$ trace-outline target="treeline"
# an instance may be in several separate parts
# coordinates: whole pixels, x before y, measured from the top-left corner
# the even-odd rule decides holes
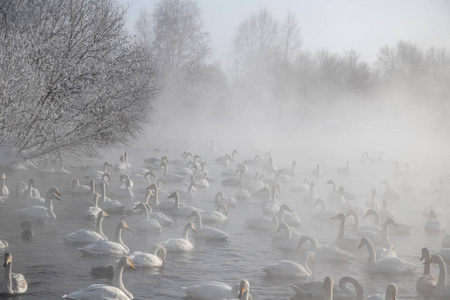
[[[283,108],[288,107],[289,113],[306,119],[317,111],[331,109],[342,102],[360,106],[383,95],[385,103],[391,101],[389,92],[405,101],[436,111],[444,124],[448,124],[450,68],[450,54],[447,49],[438,48],[422,49],[410,42],[400,40],[396,45],[380,46],[376,62],[370,65],[356,50],[350,49],[342,53],[334,53],[327,50],[312,52],[302,47],[301,29],[295,13],[288,13],[283,20],[278,20],[265,8],[255,12],[242,21],[234,34],[228,64],[222,65],[211,61],[210,37],[202,22],[202,13],[195,0],[158,0],[151,12],[142,12],[136,24],[136,33],[132,35],[125,30],[124,24],[127,11],[112,0],[32,1],[1,0],[0,6],[0,145],[13,148],[21,159],[46,158],[54,161],[67,156],[97,154],[97,149],[135,142],[141,135],[145,124],[151,121],[158,122],[164,117],[170,120],[172,111],[181,110],[188,118],[195,118],[206,112],[213,117],[225,119],[236,111],[262,106],[272,112],[276,109],[280,118],[283,114]]]

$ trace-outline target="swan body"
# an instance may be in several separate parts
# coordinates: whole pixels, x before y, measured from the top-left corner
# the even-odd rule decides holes
[[[319,198],[317,198],[313,206],[314,207],[318,205],[322,206],[321,207],[320,211],[319,211],[316,213],[314,215],[315,218],[323,221],[328,221],[334,216],[338,213],[334,211],[326,209],[326,206],[323,200]]]
[[[168,166],[167,162],[163,162],[160,166],[162,166],[164,169],[163,177],[165,181],[174,182],[180,182],[184,180],[184,176],[172,173],[168,173]]]
[[[229,207],[233,207],[236,206],[237,201],[236,200],[234,197],[228,197],[224,196],[223,192],[218,192],[215,197],[215,202],[217,206],[221,204],[225,204]]]
[[[263,268],[267,275],[272,277],[283,278],[304,278],[308,277],[312,275],[312,272],[308,266],[309,262],[314,263],[314,252],[310,251],[307,256],[307,258],[303,266],[299,263],[288,260],[282,260],[277,263],[268,266]]]
[[[125,288],[123,284],[122,277],[123,271],[125,267],[129,267],[135,270],[132,260],[128,257],[123,257],[118,261],[117,271],[114,277],[113,281],[113,285],[103,284],[95,284],[91,285],[86,288],[79,290],[68,295],[64,295],[63,298],[77,300],[96,300],[100,299],[109,300],[128,300],[133,299],[133,295]]]
[[[98,201],[99,195],[98,193],[95,193],[93,197],[94,199],[93,206],[90,207],[85,210],[83,214],[83,218],[90,221],[96,221],[99,214],[102,210],[98,205]]]
[[[234,297],[231,286],[221,282],[211,281],[206,283],[182,288],[186,295],[188,299],[211,300],[216,300],[229,299]]]
[[[105,217],[109,218],[109,215],[104,211],[100,211],[98,214],[96,226],[96,230],[85,229],[81,229],[77,231],[61,236],[65,241],[73,243],[92,243],[103,240],[109,240],[105,235],[102,230],[102,226],[103,218]]]
[[[387,286],[385,294],[379,294],[371,295],[367,297],[367,300],[397,300],[396,296],[397,292],[397,285],[393,283],[391,283]]]
[[[79,180],[74,178],[72,188],[72,193],[75,194],[88,194],[92,192],[91,189],[91,187],[87,185],[80,185]]]
[[[317,258],[321,261],[344,262],[346,262],[356,257],[354,255],[337,247],[336,245],[319,245],[317,241],[313,237],[309,236],[300,237],[298,246],[299,248],[305,243],[309,241],[311,244],[310,250],[314,252]]]
[[[330,299],[325,296],[331,297],[330,296],[331,291],[333,295],[331,299],[350,300],[363,300],[363,289],[357,280],[350,276],[343,276],[339,282],[339,285],[335,285],[328,279],[324,286],[324,281],[312,281],[300,283],[295,285],[291,284],[290,286],[296,294],[296,296],[302,299],[304,298],[309,299]],[[356,292],[356,294],[347,287],[348,282],[354,285]]]
[[[87,245],[83,247],[77,249],[85,254],[90,255],[115,256],[121,256],[129,254],[129,248],[122,242],[121,235],[122,229],[130,230],[127,223],[124,221],[120,221],[116,228],[115,238],[115,242],[107,240],[101,240]]]
[[[213,240],[226,240],[229,236],[230,235],[223,231],[216,228],[208,227],[203,227],[201,214],[196,210],[194,210],[188,217],[188,219],[192,217],[196,219],[197,225],[196,229],[197,233],[195,236],[196,239]]]
[[[444,223],[437,219],[436,213],[434,210],[430,210],[430,215],[429,219],[426,223],[424,227],[425,231],[431,233],[440,233],[445,232],[446,227]]]
[[[26,208],[17,210],[15,211],[18,215],[32,219],[44,220],[47,219],[56,219],[56,216],[53,210],[52,202],[52,198],[53,199],[61,200],[57,194],[53,193],[49,195],[46,195],[46,207],[40,206],[39,205],[35,206],[31,206]]]
[[[179,197],[179,196],[178,192],[174,192],[167,198],[173,198],[175,199],[174,204],[174,206],[170,212],[171,215],[178,216],[182,216],[186,217],[190,215],[196,208],[192,206],[180,206]]]
[[[225,204],[220,204],[217,209],[217,211],[202,211],[200,212],[201,216],[203,222],[207,222],[211,223],[216,222],[223,222],[227,221],[227,205]]]
[[[246,220],[247,226],[254,229],[265,231],[272,231],[277,230],[279,223],[279,219],[275,216],[271,218],[266,217],[262,217],[254,218]]]
[[[375,250],[371,242],[368,238],[362,237],[358,249],[365,245],[367,246],[369,253],[369,257],[364,267],[364,269],[370,272],[380,273],[395,274],[402,274],[414,272],[417,267],[413,264],[405,261],[397,257],[389,257],[379,258],[377,261]]]
[[[138,231],[145,232],[154,232],[158,233],[161,231],[162,227],[159,221],[155,219],[151,219],[150,216],[151,206],[148,205],[144,203],[140,203],[139,205],[134,208],[139,208],[143,210],[146,216],[145,220],[140,220],[135,226]]]
[[[106,161],[103,165],[102,170],[98,170],[92,171],[84,176],[86,177],[84,178],[88,178],[90,179],[95,178],[102,179],[102,177],[106,172],[107,174],[107,168],[108,166],[112,167],[112,164],[108,161]]]
[[[276,247],[281,249],[283,250],[294,251],[298,249],[299,242],[299,238],[293,237],[292,238],[292,233],[290,228],[287,224],[283,222],[284,223],[280,223],[277,232],[283,229],[285,230],[285,238],[280,240],[276,242]]]
[[[439,266],[439,274],[438,281],[436,285],[433,289],[431,294],[434,296],[442,297],[446,297],[446,298],[450,297],[450,286],[447,282],[447,274],[445,262],[441,256],[437,254],[433,254],[428,262],[429,263],[437,263]]]
[[[6,185],[6,176],[5,174],[1,174],[0,178],[1,182],[0,187],[0,198],[6,198],[8,197],[10,192],[9,191],[8,187]]]
[[[0,294],[17,294],[26,293],[28,286],[27,282],[25,278],[22,274],[18,273],[12,273],[12,253],[5,253],[3,267],[5,268],[4,273],[3,280],[0,284]]]
[[[157,245],[153,248],[152,253],[146,253],[138,251],[133,252],[130,256],[131,259],[136,267],[141,267],[145,268],[152,267],[162,267],[164,263],[166,256],[166,249],[160,245]]]
[[[164,247],[167,251],[172,252],[184,252],[189,251],[193,249],[193,245],[192,244],[189,240],[188,235],[189,230],[196,232],[195,225],[191,222],[189,222],[185,227],[181,238],[174,238],[164,241],[160,243],[159,244]]]
[[[429,295],[437,284],[439,278],[435,276],[430,273],[431,268],[431,264],[429,262],[431,258],[428,248],[422,248],[422,254],[420,260],[425,262],[424,263],[424,269],[423,276],[422,276],[417,280],[416,287],[417,291],[421,294],[425,295]]]

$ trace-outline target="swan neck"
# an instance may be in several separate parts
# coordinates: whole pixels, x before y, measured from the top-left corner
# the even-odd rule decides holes
[[[103,236],[106,240],[107,239],[106,235],[103,233],[102,228],[103,217],[102,215],[97,218],[96,227],[96,232]]]
[[[327,286],[326,289],[326,293],[325,300],[333,300],[333,285],[329,285],[331,286]]]
[[[6,267],[5,267],[3,280],[2,285],[0,289],[0,294],[13,294],[12,283],[11,273],[12,267],[12,261],[8,263]]]
[[[352,213],[353,218],[354,216],[354,223],[353,227],[354,231],[357,231],[359,227],[360,223],[359,217],[357,213],[355,211],[354,213]]]
[[[389,226],[389,223],[385,222],[384,226],[383,227],[383,232],[382,241],[388,245],[390,244],[390,239],[388,230]]]
[[[123,227],[119,226],[116,228],[115,237],[115,241],[120,244],[128,251],[129,251],[129,249],[124,243],[122,240],[121,236],[122,234],[122,228]]]
[[[190,226],[191,225],[187,224],[183,231],[182,237],[187,240],[189,241],[188,233],[190,228]]]
[[[310,253],[309,254],[306,259],[305,262],[305,266],[304,266],[306,271],[307,271],[310,276],[312,273],[311,269],[309,267],[309,265],[308,265],[313,258],[314,256],[314,254]]]
[[[427,252],[426,255],[423,256],[423,259],[425,263],[424,264],[424,270],[423,275],[427,275],[431,273],[431,263],[427,263],[430,259],[431,258],[429,252]]]
[[[149,211],[146,205],[144,204],[143,206],[142,204],[146,218],[145,220],[149,220],[150,218]]]
[[[127,296],[131,295],[131,294],[125,287],[123,283],[122,277],[123,275],[123,271],[125,267],[125,265],[123,262],[123,260],[122,259],[119,263],[119,264],[116,271],[116,275],[114,276],[113,285],[123,291]]]
[[[292,237],[292,233],[291,230],[287,224],[283,223],[281,223],[286,234],[286,239],[290,239]]]
[[[339,241],[343,240],[344,236],[345,228],[345,218],[343,219],[341,219],[340,227],[338,235],[337,241]]]
[[[436,287],[437,288],[439,287],[440,289],[446,287],[447,285],[447,275],[446,266],[442,258],[441,258],[436,261],[438,263],[439,267],[439,274],[438,281]]]
[[[196,210],[196,214],[198,230],[201,230],[202,228],[202,221],[201,214],[197,211]]]
[[[374,264],[376,260],[376,253],[373,245],[371,241],[369,240],[367,240],[366,244],[368,251],[369,255],[368,259],[367,264]]]
[[[310,242],[311,244],[311,250],[315,252],[318,246],[318,244],[317,240],[310,236],[306,236],[306,240]]]
[[[46,199],[47,209],[47,211],[50,217],[54,219],[56,218],[56,215],[55,215],[52,203],[52,199]]]

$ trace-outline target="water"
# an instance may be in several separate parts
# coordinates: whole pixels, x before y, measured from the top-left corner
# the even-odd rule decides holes
[[[87,257],[82,255],[75,245],[65,243],[60,236],[83,228],[94,228],[94,224],[85,221],[81,215],[91,200],[88,196],[75,196],[71,194],[72,179],[81,178],[90,170],[100,168],[103,161],[90,162],[91,169],[67,168],[72,173],[63,175],[30,171],[5,172],[11,195],[9,200],[0,205],[0,238],[8,241],[10,245],[9,251],[13,254],[13,272],[23,273],[30,285],[26,294],[14,297],[14,299],[55,299],[95,283],[105,283],[109,280],[91,276],[89,272],[92,266],[116,264],[115,259]],[[179,254],[168,253],[164,267],[153,269],[127,270],[123,277],[125,287],[133,294],[135,299],[182,299],[185,295],[182,288],[215,280],[232,285],[245,278],[250,282],[250,289],[254,299],[291,299],[295,294],[288,284],[302,282],[298,280],[280,280],[267,277],[262,268],[284,258],[304,263],[304,255],[300,252],[285,252],[278,249],[270,233],[255,231],[247,227],[245,220],[262,215],[261,201],[254,197],[248,202],[229,208],[227,223],[220,225],[203,225],[216,226],[230,234],[229,240],[225,242],[198,242],[189,234],[194,247],[191,252]],[[410,235],[390,235],[399,256],[417,265],[417,270],[412,274],[397,276],[376,275],[365,272],[362,268],[368,256],[366,248],[351,251],[357,258],[346,264],[332,264],[316,260],[310,280],[323,281],[325,276],[332,276],[336,284],[341,277],[348,275],[355,277],[364,288],[366,296],[376,292],[383,293],[390,282],[395,282],[399,286],[398,299],[426,299],[416,293],[415,285],[423,270],[423,265],[419,260],[422,247],[428,247],[432,250],[439,250],[443,235],[427,235],[423,228],[426,220],[421,211],[431,201],[443,209],[441,218],[449,225],[450,208],[448,202],[433,199],[437,196],[419,192],[429,187],[431,178],[442,173],[442,167],[421,169],[426,165],[419,160],[410,166],[415,170],[409,181],[415,188],[414,193],[389,206],[398,213],[398,221],[413,225]],[[355,204],[363,205],[369,200],[372,188],[376,188],[379,195],[385,190],[378,184],[385,179],[390,180],[393,188],[402,182],[395,177],[392,162],[369,164],[359,163],[360,154],[350,152],[352,159],[335,154],[327,156],[317,152],[308,154],[291,149],[272,153],[278,167],[288,167],[294,158],[297,162],[295,181],[300,183],[306,178],[314,179],[309,174],[319,162],[326,175],[316,181],[316,193],[326,201],[332,186],[324,184],[330,179],[359,196]],[[34,177],[36,187],[44,194],[52,186],[57,186],[63,196],[61,202],[54,201],[57,219],[41,227],[34,227],[35,238],[30,242],[21,241],[20,220],[13,211],[24,206],[23,202],[16,200],[13,192],[19,180],[26,181]],[[331,243],[337,237],[339,222],[324,224],[314,219],[310,206],[304,204],[302,200],[305,194],[291,192],[291,183],[281,184],[280,200],[290,206],[302,219],[303,225],[297,229],[300,233],[313,236],[321,243]],[[127,220],[132,231],[123,231],[122,238],[132,251],[148,252],[157,243],[172,237],[179,237],[187,221],[183,218],[178,219],[173,227],[164,227],[160,235],[143,235],[133,229],[133,224],[143,216],[124,217],[112,214],[112,219],[104,219],[104,233],[113,240],[116,225],[121,218]],[[238,187],[224,187],[220,184],[223,167],[216,165],[215,160],[222,153],[212,154],[206,150],[197,152],[207,160],[209,173],[216,181],[212,182],[209,189],[197,191],[196,198],[187,203],[203,209],[214,210],[214,196],[219,190],[232,197]],[[140,149],[129,153],[133,169],[141,168],[143,158],[163,155],[163,153]],[[236,158],[237,161],[254,158],[255,153],[243,146]],[[335,172],[336,168],[345,165],[346,160],[350,160],[351,175],[340,175]],[[112,170],[112,188],[118,185],[120,172]],[[178,158],[182,152],[177,149],[169,153],[171,158]],[[114,153],[106,157],[114,162],[118,156]],[[169,192],[177,186],[173,184],[166,187]],[[437,275],[437,267],[433,264],[432,272]],[[168,195],[160,195],[161,201]],[[257,153],[263,157],[265,152]]]

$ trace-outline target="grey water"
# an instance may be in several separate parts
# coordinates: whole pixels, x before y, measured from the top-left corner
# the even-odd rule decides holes
[[[195,248],[189,252],[180,254],[168,253],[163,268],[128,270],[123,275],[124,286],[138,299],[183,299],[185,294],[182,288],[211,281],[220,281],[232,285],[246,278],[250,283],[250,289],[253,299],[293,299],[295,294],[288,284],[306,281],[323,281],[325,276],[332,276],[336,284],[342,276],[352,275],[364,286],[364,296],[376,293],[384,293],[386,286],[392,282],[398,284],[398,299],[427,299],[417,294],[415,287],[416,282],[423,272],[423,264],[419,261],[422,247],[428,247],[432,251],[440,250],[443,234],[429,235],[423,230],[427,219],[422,210],[431,203],[442,208],[441,219],[450,225],[450,205],[448,199],[439,198],[429,190],[431,178],[447,171],[448,166],[432,165],[421,157],[409,164],[413,170],[408,180],[415,190],[403,195],[401,200],[389,203],[389,207],[397,212],[399,222],[413,225],[409,235],[390,235],[399,256],[417,266],[415,273],[399,276],[390,276],[366,273],[362,268],[368,256],[366,248],[351,250],[356,258],[348,263],[334,264],[317,260],[312,268],[313,275],[305,280],[289,280],[268,278],[262,268],[283,259],[304,262],[304,252],[296,251],[286,252],[276,248],[277,242],[269,232],[255,231],[248,227],[245,220],[262,215],[261,199],[253,197],[247,202],[239,202],[236,207],[228,207],[228,222],[218,225],[209,225],[226,231],[231,236],[226,242],[200,242],[195,240],[193,232],[188,234]],[[22,171],[4,171],[11,194],[8,200],[0,204],[0,238],[9,242],[9,250],[13,255],[13,272],[23,273],[29,283],[28,291],[22,295],[16,295],[11,299],[56,299],[94,283],[108,283],[107,279],[94,277],[89,273],[92,266],[116,265],[116,259],[83,256],[76,245],[65,243],[60,236],[84,228],[94,228],[94,224],[82,219],[82,213],[91,203],[90,197],[71,194],[72,179],[81,178],[91,170],[99,169],[106,159],[116,164],[118,157],[116,151],[99,159],[88,161],[89,168],[81,168],[82,162],[76,162],[65,167],[71,174],[55,174],[42,172],[38,170]],[[239,151],[234,163],[228,167],[233,169],[239,161],[253,158],[257,153],[262,157],[270,150],[278,167],[288,167],[295,158],[297,164],[294,182],[298,183],[307,178],[315,181],[317,195],[326,201],[332,187],[325,182],[331,179],[359,197],[351,203],[362,205],[369,201],[372,188],[376,188],[379,195],[386,189],[378,184],[385,179],[390,180],[392,187],[396,189],[403,181],[396,177],[393,162],[398,158],[387,155],[386,162],[363,163],[359,160],[364,149],[349,151],[346,156],[335,154],[330,150],[317,151],[280,148],[266,149],[256,149],[249,143],[238,143],[216,153],[209,152],[208,144],[204,143],[201,148],[189,150],[205,159],[211,177],[215,178],[208,189],[199,189],[194,200],[179,200],[205,210],[215,210],[214,195],[221,190],[228,196],[233,196],[238,187],[225,187],[221,185],[223,167],[216,164],[215,159],[235,149]],[[63,201],[54,201],[56,219],[33,229],[35,235],[31,242],[22,241],[20,224],[21,220],[14,211],[25,206],[15,197],[14,191],[18,181],[27,181],[31,178],[35,179],[35,185],[43,195],[50,186],[59,187]],[[315,219],[313,213],[318,210],[302,200],[306,194],[291,191],[292,183],[282,183],[279,200],[287,205],[302,218],[302,225],[296,229],[303,235],[311,235],[321,243],[332,243],[338,235],[339,224],[337,220],[324,223]],[[117,222],[122,219],[128,221],[131,231],[123,230],[122,239],[131,250],[147,252],[157,243],[172,237],[179,237],[187,221],[184,217],[177,219],[173,227],[163,227],[161,234],[146,235],[133,230],[133,224],[143,216],[111,215],[112,219],[104,219],[104,233],[112,240]],[[170,159],[180,158],[185,145],[179,144],[172,148],[160,145],[162,151],[154,151],[149,148],[129,149],[132,171],[142,167],[144,158],[168,154]],[[346,175],[336,173],[336,169],[345,165],[346,160],[350,161],[351,174]],[[325,175],[318,179],[311,176],[311,172],[319,162]],[[119,185],[119,171],[110,170],[112,177],[111,188]],[[181,186],[169,183],[165,188],[169,192]],[[160,201],[164,200],[168,194],[160,194]],[[437,275],[438,269],[433,265],[432,272]],[[257,171],[250,168],[250,173]]]

